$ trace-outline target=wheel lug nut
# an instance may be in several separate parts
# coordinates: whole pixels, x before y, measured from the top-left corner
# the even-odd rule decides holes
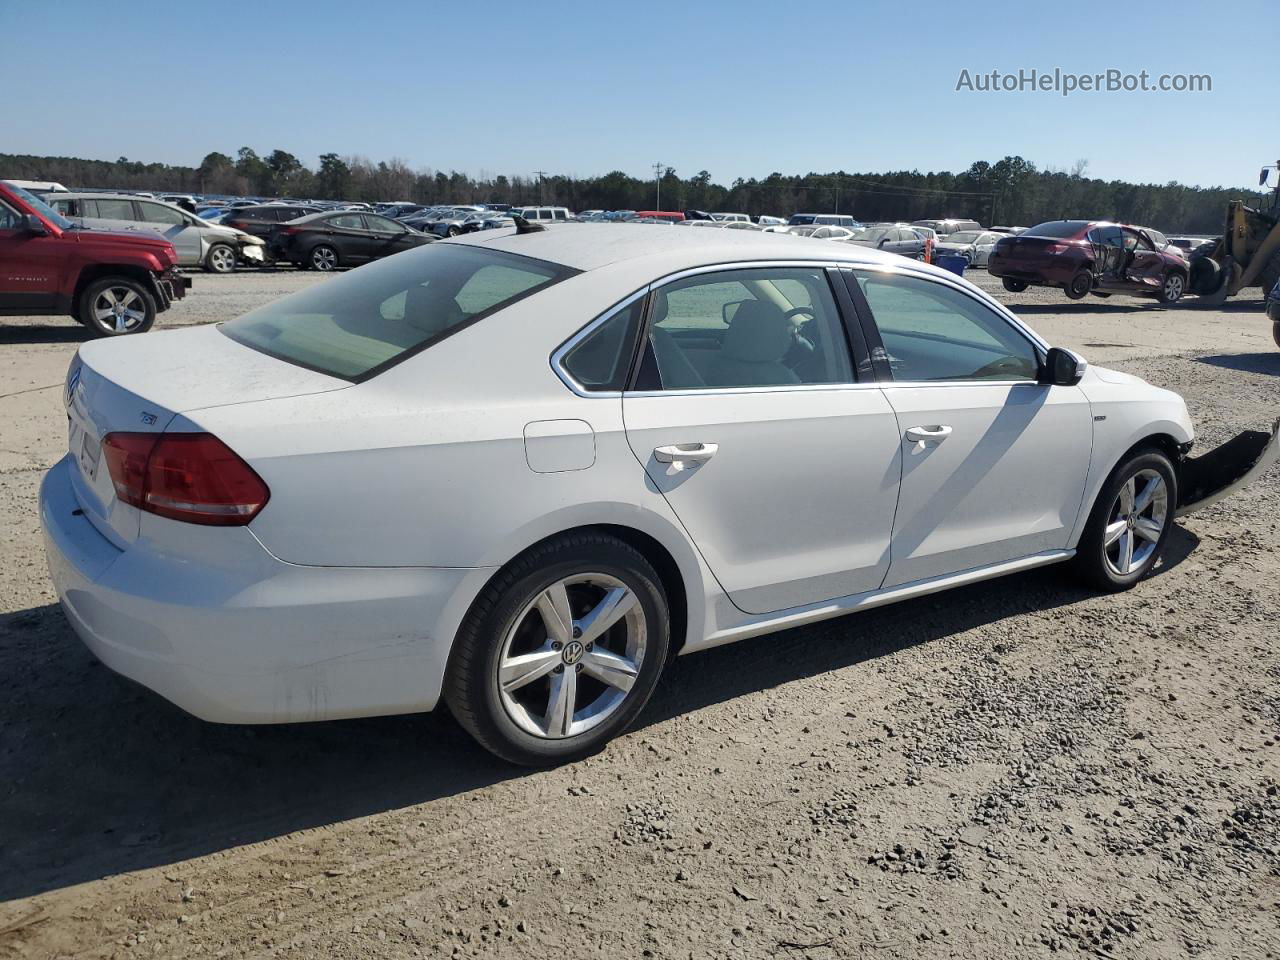
[[[583,664],[580,663],[576,665],[576,672],[582,672],[584,668]]]
[[[574,639],[579,639],[582,635],[582,631],[580,626],[575,625],[573,628],[572,633]]]
[[[554,651],[558,651],[562,649],[562,644],[557,641],[552,643],[552,648]]]
[[[564,669],[563,663],[554,667],[554,672],[558,674],[563,673]]]
[[[593,643],[589,643],[585,645],[585,650],[590,653],[593,649],[594,645]]]

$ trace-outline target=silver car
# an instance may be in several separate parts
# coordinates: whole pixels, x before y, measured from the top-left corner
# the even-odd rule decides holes
[[[147,230],[163,236],[172,243],[181,266],[199,266],[213,273],[231,273],[238,263],[260,265],[264,262],[265,242],[245,232],[210,222],[169,203],[130,195],[105,193],[61,193],[51,199],[51,205],[61,214],[85,229],[128,231]]]

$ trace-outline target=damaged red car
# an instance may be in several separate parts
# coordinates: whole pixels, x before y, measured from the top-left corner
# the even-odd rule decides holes
[[[1031,286],[1061,287],[1070,299],[1081,299],[1090,293],[1104,298],[1116,293],[1154,297],[1163,303],[1175,303],[1188,287],[1188,264],[1176,254],[1162,252],[1148,229],[1105,221],[1059,220],[1042,223],[1021,234],[1000,239],[989,256],[988,271],[1002,279],[1006,290],[1017,293]]]

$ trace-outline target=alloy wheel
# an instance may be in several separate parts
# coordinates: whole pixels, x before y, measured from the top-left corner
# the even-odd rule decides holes
[[[1161,474],[1153,469],[1143,469],[1128,479],[1121,487],[1109,512],[1103,540],[1106,563],[1112,572],[1119,576],[1128,576],[1148,562],[1156,550],[1168,520],[1169,508],[1168,488]]]
[[[1164,288],[1165,298],[1170,302],[1178,300],[1182,295],[1184,286],[1182,276],[1177,273],[1171,273],[1165,280]]]
[[[314,268],[320,271],[332,271],[337,265],[337,255],[336,251],[329,247],[321,246],[313,250],[311,257],[312,264]]]
[[[235,256],[233,251],[225,246],[216,246],[209,254],[210,265],[215,272],[220,273],[233,272],[235,265]]]
[[[126,286],[113,286],[105,289],[94,299],[93,314],[98,323],[105,329],[113,329],[117,333],[126,333],[142,324],[146,317],[146,307],[139,292]]]
[[[504,636],[497,663],[497,687],[502,706],[513,722],[528,734],[545,739],[564,739],[585,733],[614,715],[626,700],[639,675],[647,649],[647,628],[640,598],[619,579],[600,573],[584,573],[562,578],[541,591],[524,606]]]

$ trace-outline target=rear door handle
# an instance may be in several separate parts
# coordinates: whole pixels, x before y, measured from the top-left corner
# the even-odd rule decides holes
[[[705,462],[715,455],[718,449],[718,445],[714,443],[687,443],[655,447],[653,454],[657,461],[665,463],[692,462]]]
[[[905,434],[907,440],[914,442],[941,442],[951,435],[952,427],[948,425],[935,425],[931,426],[917,426],[908,429]]]

